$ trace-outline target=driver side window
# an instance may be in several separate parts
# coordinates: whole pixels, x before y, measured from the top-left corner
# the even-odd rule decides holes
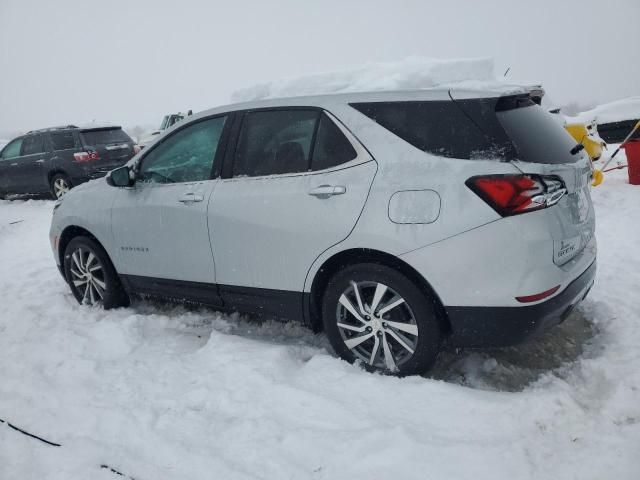
[[[201,181],[210,179],[213,165],[220,139],[227,117],[217,117],[195,123],[180,130],[165,140],[152,150],[143,158],[138,177],[142,182],[165,183],[175,183]]]

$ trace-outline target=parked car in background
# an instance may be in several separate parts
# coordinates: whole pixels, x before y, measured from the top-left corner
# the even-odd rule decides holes
[[[595,214],[590,195],[591,161],[549,113],[534,103],[527,91],[433,90],[343,94],[258,101],[217,108],[185,119],[124,166],[111,172],[104,180],[73,191],[56,204],[49,235],[56,263],[78,302],[111,308],[128,304],[131,293],[206,304],[219,308],[301,319],[314,328],[325,331],[335,351],[349,362],[359,361],[371,369],[400,374],[420,373],[431,367],[445,338],[457,347],[506,346],[521,342],[564,320],[589,292],[596,272]]]
[[[31,131],[9,142],[0,152],[0,198],[10,194],[49,194],[58,199],[74,186],[92,179],[101,177],[111,170],[125,164],[138,150],[133,141],[119,126],[80,128],[72,125]]]
[[[165,115],[161,123],[160,127],[156,130],[147,133],[141,136],[138,140],[138,144],[140,148],[144,148],[156,139],[161,134],[166,130],[186,117],[192,115],[192,111],[190,109],[186,114],[181,112],[167,115]]]

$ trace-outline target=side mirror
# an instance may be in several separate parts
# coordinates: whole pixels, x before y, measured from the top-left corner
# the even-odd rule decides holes
[[[135,177],[132,170],[126,165],[113,170],[108,173],[106,179],[107,183],[111,186],[120,187],[130,187],[134,185],[135,181]]]

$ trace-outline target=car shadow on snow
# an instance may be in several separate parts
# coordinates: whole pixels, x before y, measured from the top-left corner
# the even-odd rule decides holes
[[[448,382],[471,388],[494,391],[520,392],[546,374],[564,375],[566,368],[581,357],[597,337],[598,329],[593,320],[594,308],[580,306],[561,324],[553,328],[540,337],[514,347],[495,349],[448,349],[441,353],[435,366],[423,377]],[[316,334],[297,321],[284,321],[274,318],[221,313],[201,307],[179,306],[148,300],[137,300],[132,307],[139,314],[161,314],[178,320],[176,332],[198,339],[193,346],[204,346],[212,331],[264,342],[300,348],[307,353],[309,359],[319,350],[333,353],[328,341],[322,333]],[[188,312],[196,315],[183,315]]]
[[[441,354],[435,367],[429,372],[428,377],[479,389],[513,392],[521,391],[545,374],[552,373],[562,376],[564,368],[579,359],[598,334],[598,329],[593,320],[593,310],[580,306],[563,323],[551,329],[542,336],[517,346],[497,349],[479,350],[446,351]]]

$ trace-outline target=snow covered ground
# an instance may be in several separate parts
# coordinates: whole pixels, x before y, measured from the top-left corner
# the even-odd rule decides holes
[[[77,305],[57,271],[47,242],[52,201],[0,201],[0,418],[63,446],[51,447],[0,424],[0,479],[122,479],[99,465],[106,464],[138,480],[167,479],[470,479],[638,479],[640,472],[640,187],[627,185],[625,170],[607,174],[605,183],[592,191],[598,213],[599,269],[596,285],[579,311],[541,340],[516,349],[444,354],[432,376],[401,379],[369,374],[332,356],[323,335],[315,335],[294,323],[262,322],[222,315],[210,310],[194,310],[143,303],[111,312]]]

